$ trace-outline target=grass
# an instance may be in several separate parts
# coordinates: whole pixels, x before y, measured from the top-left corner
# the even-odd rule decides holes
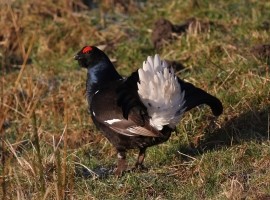
[[[129,1],[126,7],[120,4],[112,6],[110,1],[101,1],[93,8],[89,10],[78,1],[21,1],[17,0],[10,4],[0,3],[1,20],[0,25],[1,93],[0,99],[1,154],[0,181],[2,186],[0,193],[2,199],[231,199],[266,199],[270,197],[270,144],[269,139],[270,95],[269,61],[265,58],[258,58],[251,53],[252,47],[259,44],[269,44],[269,27],[265,26],[270,18],[270,4],[267,0],[257,1],[248,0],[212,1],[186,1],[166,0]],[[92,170],[112,167],[116,160],[115,151],[107,140],[94,127],[87,112],[87,104],[85,96],[85,70],[79,69],[72,56],[86,44],[103,45],[105,52],[114,60],[118,71],[125,76],[140,67],[146,56],[158,53],[165,59],[181,61],[186,68],[177,72],[179,76],[218,97],[224,105],[224,112],[217,120],[213,120],[209,109],[205,107],[196,108],[186,114],[177,128],[178,133],[173,135],[168,142],[148,149],[145,164],[150,170],[146,173],[128,173],[120,178],[109,176],[104,178],[84,177],[78,167],[83,165]],[[162,16],[177,24],[182,24],[187,18],[195,17],[202,23],[208,23],[209,27],[205,29],[192,28],[159,50],[155,50],[150,39],[154,21]],[[127,155],[130,165],[135,162],[137,151],[132,151]]]

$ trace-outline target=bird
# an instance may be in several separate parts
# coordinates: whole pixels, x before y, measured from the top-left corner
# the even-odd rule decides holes
[[[141,170],[146,168],[143,164],[147,148],[156,145],[166,142],[174,131],[184,113],[202,104],[208,105],[215,116],[221,115],[223,111],[223,106],[220,100],[216,97],[197,87],[192,84],[185,81],[176,76],[173,69],[158,55],[153,56],[148,56],[142,67],[133,72],[129,77],[124,77],[119,74],[107,55],[101,50],[95,46],[84,46],[73,58],[78,61],[79,66],[87,69],[86,90],[86,96],[88,104],[88,109],[94,124],[103,134],[115,148],[117,152],[117,165],[114,171],[115,176],[120,176],[127,171],[128,166],[126,160],[127,151],[131,149],[138,149],[139,153],[134,168]]]

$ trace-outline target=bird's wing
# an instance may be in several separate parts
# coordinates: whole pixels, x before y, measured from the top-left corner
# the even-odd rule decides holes
[[[140,126],[135,123],[131,120],[121,119],[123,120],[115,120],[112,124],[112,121],[108,120],[104,122],[109,128],[118,133],[123,135],[130,136],[139,136],[156,137],[161,137],[162,135],[160,132],[155,129],[150,127],[151,126]]]
[[[144,109],[136,99],[131,95],[132,91],[129,87],[129,92],[127,92],[125,87],[120,83],[118,83],[117,86],[112,84],[106,88],[100,90],[95,93],[92,99],[90,111],[92,116],[93,120],[103,125],[120,134],[130,136],[142,136],[157,137],[161,137],[162,135],[159,131],[154,128],[150,126],[148,117]],[[123,90],[119,89],[119,85],[124,88]],[[116,93],[116,88],[118,88]]]
[[[123,117],[127,119],[128,119],[131,110],[134,110],[135,112],[139,112],[147,115],[147,110],[140,100],[138,93],[138,88],[137,83],[139,80],[139,78],[138,71],[136,71],[134,72],[120,84],[116,91],[117,95],[117,105],[121,107],[123,113]]]

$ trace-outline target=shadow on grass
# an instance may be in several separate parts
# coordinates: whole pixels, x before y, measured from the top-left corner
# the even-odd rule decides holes
[[[269,130],[270,126],[269,122],[270,112],[270,105],[262,110],[258,111],[249,111],[242,114],[237,117],[231,119],[224,123],[222,127],[211,132],[209,131],[201,141],[199,141],[197,145],[191,144],[190,147],[180,147],[179,151],[185,154],[195,156],[203,153],[209,151],[213,151],[217,150],[221,148],[227,147],[249,141],[262,142],[269,139]],[[210,131],[211,127],[210,126],[205,129]]]
[[[206,132],[208,132],[202,140],[200,140],[195,148],[195,144],[191,144],[189,147],[185,146],[186,147],[181,146],[178,150],[182,153],[191,156],[197,156],[209,151],[215,151],[221,148],[228,147],[242,143],[248,141],[262,142],[268,139],[269,135],[269,129],[270,105],[264,109],[259,111],[249,111],[227,121],[221,128],[209,131],[214,128],[210,125],[206,128]],[[80,166],[76,168],[76,174],[81,177],[88,178],[92,178],[95,176],[99,178],[107,178],[111,175],[113,175],[113,166],[106,167],[100,166],[96,167],[93,171],[90,171],[85,168]],[[186,160],[191,159],[187,156],[181,156],[181,159]]]

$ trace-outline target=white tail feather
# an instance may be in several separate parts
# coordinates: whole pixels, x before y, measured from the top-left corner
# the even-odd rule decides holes
[[[138,93],[142,102],[147,108],[148,113],[151,118],[149,123],[154,127],[161,131],[164,125],[168,125],[173,129],[179,121],[185,109],[183,106],[185,102],[184,97],[185,93],[181,91],[181,88],[176,77],[172,68],[169,68],[166,62],[159,59],[161,58],[157,55],[153,58],[149,56],[145,62],[143,62],[143,68],[138,70],[140,83],[138,81]]]

